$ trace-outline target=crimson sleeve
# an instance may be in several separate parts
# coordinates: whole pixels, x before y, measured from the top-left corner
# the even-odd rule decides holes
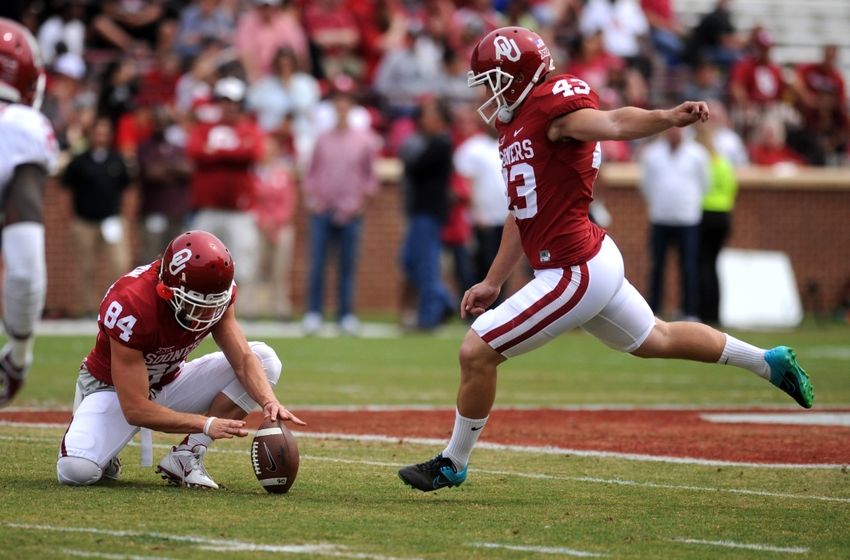
[[[599,109],[598,97],[588,84],[579,78],[568,74],[564,74],[551,79],[534,90],[533,94],[537,99],[536,106],[551,120],[577,110],[586,108]]]

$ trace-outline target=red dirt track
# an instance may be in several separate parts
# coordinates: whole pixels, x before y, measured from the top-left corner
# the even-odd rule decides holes
[[[834,426],[815,426],[713,423],[702,419],[701,414],[712,412],[748,412],[746,410],[610,410],[501,409],[493,412],[481,442],[530,446],[547,446],[571,449],[737,462],[815,464],[850,464],[850,428]],[[297,430],[306,432],[380,435],[401,438],[449,438],[455,413],[449,410],[412,410],[366,411],[294,410],[308,425]],[[67,423],[71,414],[66,411],[0,411],[0,420],[27,423]],[[261,418],[255,413],[249,416],[249,427],[256,428]]]

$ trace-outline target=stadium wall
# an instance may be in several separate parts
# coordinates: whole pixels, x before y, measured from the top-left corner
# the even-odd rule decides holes
[[[733,234],[728,246],[745,249],[778,250],[788,253],[792,262],[806,311],[829,311],[837,305],[841,291],[850,278],[850,170],[806,169],[792,174],[752,168],[739,173],[740,191],[733,217]],[[383,161],[380,172],[384,180],[380,193],[371,201],[365,218],[358,281],[357,307],[361,311],[394,312],[399,306],[402,280],[398,264],[398,254],[405,227],[396,161]],[[649,274],[646,208],[636,188],[638,169],[632,164],[605,164],[597,193],[614,217],[609,230],[624,255],[627,276],[644,294]],[[76,281],[74,247],[70,229],[71,208],[68,193],[56,183],[50,183],[47,192],[46,216],[49,287],[46,312],[50,316],[67,316],[74,308]],[[302,311],[305,298],[307,215],[302,207],[297,214],[296,254],[293,272],[293,297],[297,315]],[[676,262],[670,261],[665,308],[668,313],[674,311],[678,298]],[[135,214],[138,194],[132,189],[125,200],[124,212],[130,222],[135,246],[137,242]],[[100,267],[91,281],[101,294],[113,280]],[[333,316],[335,271],[333,265],[328,280],[329,315]],[[524,280],[520,274],[515,276],[514,288]],[[811,291],[812,284],[818,287],[817,293]]]

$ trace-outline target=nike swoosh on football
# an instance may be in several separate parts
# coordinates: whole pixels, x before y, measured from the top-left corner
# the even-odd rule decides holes
[[[263,443],[263,446],[266,453],[269,464],[267,468],[269,471],[273,472],[277,470],[277,466],[271,453],[267,445],[268,444]]]
[[[516,137],[524,128],[525,127],[520,127],[520,128],[514,131],[513,133],[513,137]]]

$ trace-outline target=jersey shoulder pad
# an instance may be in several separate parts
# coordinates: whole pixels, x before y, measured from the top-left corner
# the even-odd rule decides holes
[[[576,76],[568,74],[561,74],[553,77],[534,89],[532,93],[532,98],[538,109],[550,118],[554,118],[581,109],[588,108],[599,109],[598,97],[588,84]]]
[[[125,275],[118,280],[109,290],[101,303],[98,316],[98,325],[100,330],[110,337],[120,341],[126,346],[136,349],[143,349],[147,341],[157,329],[157,315],[156,311],[158,307],[157,296],[154,288],[142,278]]]
[[[30,163],[43,166],[50,175],[56,172],[59,149],[54,130],[50,122],[42,113],[31,107],[21,104],[10,104],[0,108],[0,132],[6,137],[9,148],[13,153],[8,154],[16,165]]]

